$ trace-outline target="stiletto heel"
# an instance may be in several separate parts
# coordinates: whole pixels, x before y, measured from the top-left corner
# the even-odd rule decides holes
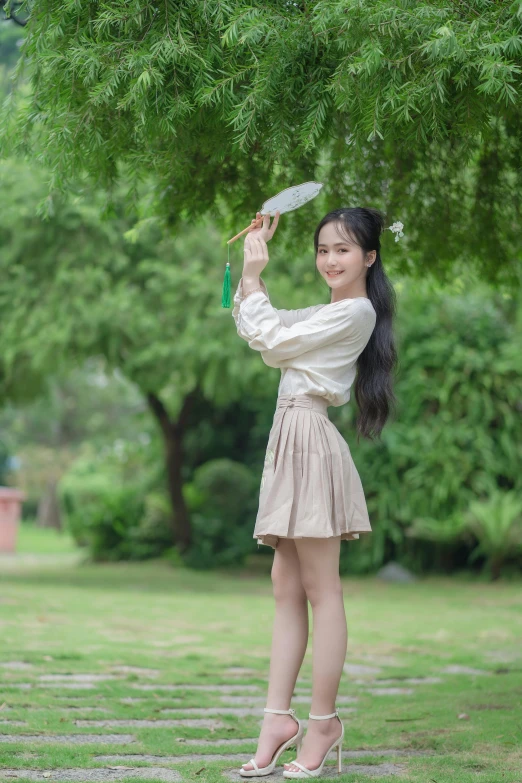
[[[337,761],[338,773],[341,773],[342,766],[341,757],[342,742],[344,737],[344,726],[338,715],[337,708],[334,713],[328,715],[318,716],[309,713],[309,718],[314,719],[326,719],[334,717],[338,718],[342,728],[341,734],[330,747],[325,754],[321,763],[317,769],[309,770],[303,765],[296,761],[288,762],[300,768],[298,771],[283,770],[283,777],[288,778],[299,778],[318,777],[321,775],[324,764],[329,753],[335,748],[337,748]]]
[[[298,725],[298,729],[295,735],[280,745],[276,750],[269,765],[259,768],[254,758],[244,764],[252,763],[253,769],[250,770],[239,768],[239,774],[244,777],[263,776],[270,774],[274,771],[275,766],[281,754],[287,749],[296,745],[298,754],[302,743],[303,734],[304,730],[300,720],[296,717],[294,709],[282,710],[264,708],[265,712],[281,714],[290,714],[294,718]]]

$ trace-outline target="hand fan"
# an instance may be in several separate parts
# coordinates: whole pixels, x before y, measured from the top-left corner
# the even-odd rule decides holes
[[[269,214],[272,218],[277,211],[281,214],[286,212],[295,210],[315,197],[320,191],[324,184],[314,181],[310,181],[298,185],[287,188],[264,202],[260,211],[262,216]],[[222,307],[230,307],[230,245],[236,240],[250,230],[250,225],[235,236],[227,241],[228,249],[228,260],[226,267],[222,293]],[[258,228],[262,223],[262,218],[253,225]]]

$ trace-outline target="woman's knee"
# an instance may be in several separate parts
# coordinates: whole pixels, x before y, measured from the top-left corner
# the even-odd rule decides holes
[[[272,565],[271,574],[274,598],[277,600],[294,600],[306,601],[306,594],[301,579],[299,563],[297,557],[281,557],[275,557]]]
[[[343,595],[342,583],[338,575],[325,578],[323,574],[305,574],[302,578],[302,583],[306,596],[312,607],[326,600],[330,600],[334,598],[342,599]]]
[[[324,539],[304,538],[296,541],[296,550],[300,564],[301,580],[308,599],[313,606],[325,599],[329,599],[333,597],[342,596],[342,586],[339,573],[340,536]]]

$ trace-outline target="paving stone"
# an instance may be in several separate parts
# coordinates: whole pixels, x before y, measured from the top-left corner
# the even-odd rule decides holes
[[[53,769],[47,770],[21,769],[6,769],[0,770],[0,780],[16,779],[20,778],[48,783],[53,780],[83,783],[90,781],[94,783],[105,783],[105,781],[120,780],[131,778],[142,779],[153,779],[162,783],[169,783],[182,780],[180,773],[176,770],[152,767],[130,768],[92,768],[88,769],[82,768]]]
[[[2,682],[2,690],[9,689],[13,689],[28,690],[33,687],[31,683],[14,683]]]
[[[41,688],[56,688],[72,690],[91,690],[95,688],[94,683],[90,682],[85,682],[75,681],[71,682],[67,681],[51,681],[47,682],[40,682],[36,685]]]
[[[232,696],[221,696],[220,700],[228,704],[258,704],[262,706],[266,706],[266,696],[253,697],[251,696]],[[303,704],[309,703],[312,695],[309,693],[306,695],[294,695],[292,698],[292,703]],[[338,695],[336,701],[338,704],[354,703],[358,701],[358,697],[352,696]]]
[[[367,689],[367,692],[377,696],[382,695],[412,695],[414,692],[414,690],[410,688],[392,688],[371,688]]]
[[[57,682],[62,686],[62,681],[78,683],[91,683],[117,679],[116,675],[108,674],[101,674],[80,673],[76,674],[43,674],[38,677],[39,681],[53,682]]]
[[[69,706],[53,705],[51,709],[63,712],[93,712],[111,714],[112,711],[105,708],[92,706],[82,706],[78,705],[74,706]],[[47,707],[28,705],[18,705],[15,707],[8,707],[3,709],[2,713],[7,710],[20,709],[27,708],[25,709],[30,709],[31,713],[35,712],[48,711],[51,707]],[[1,724],[4,721],[0,721]],[[24,723],[19,725],[25,725]]]
[[[259,675],[259,672],[254,669],[245,667],[230,667],[224,670],[224,675],[241,676],[254,676]]]
[[[380,667],[371,666],[359,664],[353,664],[345,663],[343,666],[343,672],[349,676],[368,675],[374,675],[378,674],[382,672],[382,668]]]
[[[5,662],[0,663],[0,666],[7,669],[18,670],[27,670],[35,668],[33,664],[21,661],[11,661]]]
[[[215,746],[242,745],[253,745],[254,749],[257,746],[258,738],[242,738],[232,739],[228,738],[216,739],[193,738],[175,737],[172,739],[181,746],[187,745],[188,746],[207,746],[211,747]]]
[[[129,764],[135,762],[152,763],[157,765],[207,761],[238,760],[244,759],[245,753],[214,754],[208,753],[197,753],[188,755],[168,755],[162,756],[142,754],[97,755],[93,757],[95,761],[118,762]],[[360,758],[394,756],[431,756],[434,752],[400,749],[377,749],[375,750],[355,750],[342,752],[342,758]],[[244,742],[250,742],[253,754],[258,740],[252,739]]]
[[[438,670],[442,673],[449,674],[458,674],[481,675],[490,675],[491,671],[483,670],[461,665],[448,665],[444,668]]]
[[[102,707],[90,706],[58,706],[53,709],[68,712],[95,712],[107,714],[111,714],[111,710]]]
[[[197,754],[170,756],[134,755],[117,755],[99,756],[93,757],[97,760],[116,761],[126,763],[132,763],[132,761],[140,761],[145,763],[166,764],[173,764],[208,761],[238,761],[240,766],[245,757],[245,753],[240,754],[236,753],[223,754],[215,753]],[[252,754],[255,750],[255,742],[252,746]]]
[[[382,777],[402,774],[406,771],[405,767],[389,763],[374,765],[342,764],[342,775],[350,774],[373,777]],[[320,779],[332,777],[338,778],[337,763],[333,764],[325,763]],[[234,781],[241,781],[245,779],[239,772],[235,770],[222,770],[222,774],[229,780]],[[284,767],[276,767],[270,777],[271,779],[278,778],[282,780],[287,780],[283,776]]]
[[[151,698],[143,697],[121,697],[118,701],[123,704],[133,704],[146,702],[150,702]],[[179,697],[158,697],[154,698],[154,704],[166,702],[169,704],[177,704],[175,703],[183,704],[184,700]]]
[[[156,720],[138,719],[132,720],[111,719],[107,720],[76,720],[75,725],[82,727],[122,727],[145,728],[171,728],[179,726],[183,726],[209,728],[221,728],[227,725],[221,721],[210,719],[172,719],[164,720],[160,719]]]
[[[146,677],[155,677],[160,675],[160,670],[142,667],[131,666],[127,665],[117,665],[110,667],[112,671],[123,674],[134,674]]]
[[[261,690],[261,686],[253,685],[229,684],[213,684],[201,685],[189,683],[181,685],[150,684],[134,683],[130,683],[131,688],[144,691],[156,691],[160,690],[172,692],[189,690],[208,691],[216,691],[229,692],[238,691],[242,692],[246,691],[253,692],[257,692]]]
[[[144,754],[104,755],[98,755],[93,757],[96,761],[119,762],[130,764],[134,762],[153,763],[158,765],[206,761],[217,761],[243,759],[246,754],[223,754],[213,753],[204,754],[200,753],[196,754],[174,756],[174,755],[159,756]],[[255,743],[249,740],[252,744],[252,748],[255,749]]]
[[[1,719],[3,720],[0,720],[0,725],[22,726],[24,726],[28,725],[26,721],[10,720],[6,719],[6,720]]]
[[[95,734],[91,735],[85,734],[59,735],[23,735],[25,734],[12,735],[0,734],[0,743],[39,742],[49,744],[128,744],[135,741],[135,736],[127,734]]]
[[[437,684],[443,682],[443,679],[438,677],[432,677],[427,676],[427,677],[396,678],[378,679],[374,680],[374,684],[378,686],[386,684],[390,684],[396,682],[401,682],[411,684]]]
[[[188,708],[165,708],[161,710],[161,714],[169,714],[183,712],[183,714],[205,715],[226,714],[242,717],[249,716],[258,716],[262,720],[264,716],[263,710],[258,707],[252,708],[217,707],[201,708]],[[344,708],[342,713],[355,712],[356,708]]]
[[[483,655],[490,661],[501,663],[512,663],[520,660],[521,656],[520,652],[516,650],[491,650],[487,651],[483,651]]]
[[[249,716],[262,716],[262,708],[258,707],[254,707],[250,708],[246,707],[243,708],[239,707],[219,707],[197,708],[177,707],[179,708],[165,708],[161,709],[161,714],[166,714],[179,713],[195,715],[232,715],[240,717]]]

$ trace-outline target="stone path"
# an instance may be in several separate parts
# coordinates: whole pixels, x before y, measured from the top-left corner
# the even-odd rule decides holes
[[[80,745],[87,744],[128,744],[134,742],[136,739],[134,735],[122,734],[96,734],[92,735],[84,734],[58,735],[38,735],[20,734],[12,735],[0,734],[0,743],[36,742],[46,744],[76,744]]]
[[[88,674],[45,674],[38,677],[39,681],[45,681],[58,682],[61,688],[66,683],[70,682],[75,683],[92,683],[118,679],[116,675],[104,674]]]
[[[466,666],[458,665],[449,665],[439,670],[441,673],[448,674],[454,674],[477,675],[490,675],[493,673],[490,671],[477,669]]]
[[[1,716],[0,723],[7,733],[0,734],[0,743],[83,745],[93,745],[88,755],[97,768],[30,769],[0,768],[0,782],[18,779],[41,781],[53,780],[82,783],[129,779],[153,779],[157,781],[183,781],[182,773],[170,766],[191,763],[200,765],[185,778],[192,780],[212,763],[227,762],[231,765],[219,771],[223,780],[235,781],[244,780],[239,774],[240,767],[255,751],[258,737],[211,737],[214,730],[232,728],[220,716],[257,717],[261,724],[266,700],[266,673],[246,667],[229,667],[223,670],[223,678],[259,677],[265,685],[243,684],[238,682],[204,683],[183,683],[149,682],[163,675],[159,669],[121,664],[106,666],[107,671],[98,673],[82,672],[38,673],[38,666],[20,661],[9,661],[1,664],[8,680],[16,680],[17,672],[26,682],[6,681],[6,690],[56,689],[48,694],[59,714],[68,714],[80,733],[8,734],[8,727],[26,727],[34,724]],[[351,662],[344,665],[345,682],[351,689],[356,686],[357,695],[339,694],[336,702],[340,708],[341,718],[356,713],[361,694],[378,698],[395,695],[413,695],[416,687],[444,682],[443,676],[386,677],[387,665],[399,666],[395,659],[390,663],[383,659],[377,659],[371,664]],[[395,763],[394,759],[431,755],[429,752],[405,748],[343,749],[343,773],[368,778],[402,775],[408,769],[405,764]],[[139,737],[139,729],[170,729],[182,727],[204,729],[210,735],[201,737],[172,737],[171,747],[181,753],[161,756],[146,752],[147,736]],[[311,696],[311,681],[299,677],[291,704],[305,705],[302,721],[306,727]],[[138,742],[145,752],[99,754],[103,745],[129,745]],[[441,675],[487,675],[488,671],[450,665],[438,670]],[[115,714],[117,704],[127,706],[131,717],[123,719],[109,717],[102,719],[83,717],[82,713]],[[197,705],[198,693],[209,694],[215,704],[206,707],[188,706],[191,692]],[[32,713],[46,709],[41,706],[7,704],[8,694],[0,702],[5,710],[20,710],[30,708]],[[338,777],[333,752],[324,768],[322,777]],[[46,759],[43,748],[41,755],[24,751],[15,755],[19,760]],[[358,759],[383,759],[382,763],[369,764],[345,763]],[[103,730],[132,728],[137,734],[110,733]],[[134,705],[148,711],[139,718],[132,715]],[[270,777],[283,779],[283,768],[280,764]],[[98,729],[100,734],[82,734],[81,729]],[[111,696],[110,690],[115,682],[119,686],[118,695]],[[62,692],[72,689],[89,692],[81,695]],[[121,696],[122,682],[129,696]],[[244,752],[238,752],[238,746],[245,746]],[[92,704],[93,698],[104,705]],[[135,696],[129,695],[134,691],[142,692]],[[62,698],[70,702],[59,705]],[[235,749],[227,754],[226,747]],[[138,681],[128,681],[131,676]]]
[[[9,661],[0,663],[0,667],[5,669],[16,670],[30,670],[34,668],[33,664],[28,663],[21,661]]]
[[[368,688],[367,692],[377,696],[386,695],[410,695],[414,693],[414,689],[401,688],[397,687],[395,688]]]
[[[22,769],[0,769],[0,781],[20,778],[37,781],[43,781],[47,783],[57,780],[62,781],[84,783],[88,781],[95,783],[105,783],[105,781],[120,780],[132,778],[149,780],[153,777],[157,781],[168,783],[183,780],[178,771],[157,767],[128,768],[124,767],[118,769],[114,767],[109,769],[97,768],[77,768],[44,770]]]
[[[114,728],[121,727],[144,728],[172,728],[180,726],[199,727],[208,729],[223,728],[228,724],[221,721],[212,719],[196,719],[181,718],[183,719],[157,720],[141,720],[137,719],[121,720],[117,719],[113,720],[75,720],[74,724],[80,727],[109,727]]]
[[[54,688],[78,690],[92,690],[95,686],[93,682],[67,681],[53,681],[49,682],[27,683],[16,683],[2,682],[2,689],[17,689],[28,690],[34,687],[47,688]]]
[[[192,761],[205,761],[215,760],[217,761],[243,759],[244,754],[197,754],[173,756],[162,756],[142,754],[126,754],[124,755],[100,755],[92,757],[96,760],[115,762],[141,762],[161,764],[169,764],[184,763]],[[424,751],[405,750],[395,749],[378,750],[342,751],[342,759],[349,758],[362,758],[392,756],[422,756],[433,755]],[[248,742],[256,742],[256,739],[249,739]]]
[[[208,684],[204,685],[198,684],[186,684],[176,685],[154,684],[130,683],[130,687],[137,690],[148,691],[167,691],[172,692],[189,690],[206,691],[220,691],[225,693],[237,691],[238,692],[262,692],[266,689],[260,688],[262,686],[242,684]]]
[[[371,777],[383,777],[403,774],[407,768],[403,766],[388,763],[377,765],[342,765],[342,774],[354,774],[363,775]],[[337,765],[325,763],[321,777],[321,779],[333,777],[338,778]],[[234,770],[223,770],[222,774],[230,781],[245,781],[244,777]],[[276,779],[287,780],[283,775],[283,767],[276,767],[274,772],[269,776],[271,780]]]

